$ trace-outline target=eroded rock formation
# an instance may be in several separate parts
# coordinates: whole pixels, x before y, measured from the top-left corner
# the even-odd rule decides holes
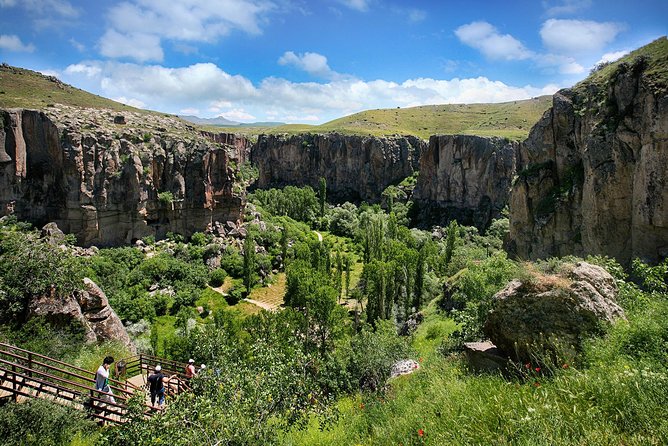
[[[199,133],[183,122],[170,117],[125,112],[122,124],[113,111],[56,106],[48,108],[43,112],[17,109],[0,111],[0,203],[2,215],[10,213],[39,225],[52,220],[65,232],[74,234],[81,245],[99,244],[103,245],[120,244],[151,235],[160,238],[170,231],[187,235],[203,230],[213,221],[237,221],[241,216],[243,189],[235,187],[236,166],[248,158],[250,143],[242,137]]]
[[[348,200],[353,201],[365,200],[372,202],[378,202],[385,188],[401,181],[417,170],[420,153],[426,148],[426,143],[419,138],[411,136],[386,137],[348,136],[337,134],[304,134],[295,136],[275,135],[261,135],[252,152],[252,162],[259,167],[258,187],[263,188],[291,185],[309,185],[317,189],[320,177],[326,178],[328,197],[338,201]]]
[[[555,94],[552,107],[532,130],[521,150],[519,176],[513,187],[510,205],[510,250],[520,258],[531,259],[553,256],[599,254],[611,256],[626,264],[635,256],[653,262],[668,256],[668,99],[667,90],[668,43],[664,37],[633,53],[623,61],[605,68],[572,89],[563,90]]]
[[[502,352],[516,360],[525,362],[533,360],[532,355],[543,349],[578,349],[585,336],[598,331],[601,323],[609,323],[618,318],[624,318],[624,311],[615,303],[618,291],[614,278],[601,267],[584,262],[580,262],[574,265],[566,265],[560,275],[544,275],[539,273],[530,279],[522,281],[514,280],[494,296],[494,302],[484,327],[484,332],[489,338]]]
[[[424,225],[443,224],[455,218],[460,224],[474,225],[481,229],[487,227],[493,218],[498,218],[502,209],[508,204],[512,180],[516,172],[516,157],[519,144],[502,138],[488,138],[465,135],[439,135],[430,137],[429,146],[420,159],[419,177],[413,196],[415,203],[419,208],[419,222]]]
[[[68,325],[72,323],[79,323],[83,328],[86,342],[109,341],[117,341],[122,343],[129,349],[134,352],[135,348],[128,335],[120,319],[109,305],[108,299],[104,293],[92,280],[85,278],[83,290],[77,292],[64,298],[60,298],[54,294],[35,297],[29,301],[29,317],[43,317],[55,324]]]

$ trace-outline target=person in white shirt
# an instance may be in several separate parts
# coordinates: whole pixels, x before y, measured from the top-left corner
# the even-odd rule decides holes
[[[102,365],[98,369],[96,373],[95,384],[96,390],[110,394],[108,395],[103,395],[102,398],[107,400],[112,403],[115,403],[115,399],[112,395],[112,392],[109,385],[109,377],[110,373],[109,370],[111,365],[114,361],[114,357],[108,356],[104,358]]]

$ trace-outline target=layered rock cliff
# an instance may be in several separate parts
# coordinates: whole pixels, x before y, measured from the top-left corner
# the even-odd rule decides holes
[[[316,188],[321,177],[326,178],[328,197],[334,200],[368,201],[373,202],[379,201],[383,190],[388,186],[399,182],[417,170],[420,153],[426,149],[426,143],[419,138],[410,136],[386,137],[348,136],[337,134],[303,134],[294,136],[274,135],[261,135],[252,151],[252,161],[259,169],[258,187],[263,188],[290,185],[309,185]]]
[[[443,224],[455,218],[461,224],[474,225],[481,229],[486,228],[493,218],[498,218],[502,209],[508,204],[512,180],[516,172],[516,159],[519,144],[502,138],[488,138],[465,135],[442,135],[430,137],[428,149],[421,156],[418,180],[413,196],[414,204],[419,208],[418,217],[420,224]]]
[[[202,230],[213,221],[236,221],[240,218],[243,202],[243,189],[235,186],[235,166],[247,158],[250,145],[244,138],[199,133],[182,121],[166,116],[131,113],[118,116],[110,110],[82,109],[64,106],[53,106],[42,112],[20,109],[0,110],[0,203],[2,215],[11,213],[39,225],[54,220],[65,232],[74,233],[81,245],[106,245],[126,243],[147,236],[163,237],[169,230],[186,235]]]
[[[519,174],[512,190],[510,206],[510,250],[521,258],[532,259],[552,256],[598,254],[611,256],[626,264],[635,256],[654,262],[668,255],[668,43],[664,37],[599,71],[572,89],[563,90],[554,95],[552,108],[545,113],[521,148]]]

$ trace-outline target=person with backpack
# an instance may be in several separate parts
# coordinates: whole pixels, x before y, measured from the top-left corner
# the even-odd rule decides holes
[[[154,408],[156,399],[158,400],[158,404],[159,408],[163,407],[165,399],[165,383],[169,383],[169,381],[177,375],[173,375],[168,377],[162,373],[162,369],[160,365],[156,365],[154,369],[154,373],[148,377],[149,388],[151,399],[151,404]]]

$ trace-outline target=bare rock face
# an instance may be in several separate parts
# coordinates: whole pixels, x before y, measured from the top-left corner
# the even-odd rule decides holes
[[[261,135],[251,153],[252,161],[259,169],[258,187],[263,188],[291,185],[301,186],[306,185],[317,188],[320,177],[326,178],[328,196],[338,201],[355,201],[364,200],[372,202],[380,201],[382,191],[390,185],[398,183],[417,170],[420,154],[426,147],[426,142],[416,137],[408,136],[379,138],[334,134],[303,134],[293,136],[277,135]]]
[[[71,323],[79,323],[84,328],[86,342],[111,341],[117,341],[122,343],[134,352],[135,348],[126,331],[120,319],[109,305],[106,295],[92,280],[84,278],[84,289],[64,298],[59,297],[54,294],[36,297],[29,302],[29,317],[41,316],[57,325],[67,325]]]
[[[249,142],[239,137],[198,133],[190,126],[175,118],[131,113],[124,114],[125,125],[113,124],[116,120],[113,111],[56,106],[42,112],[18,109],[0,110],[0,210],[3,215],[11,213],[40,226],[53,220],[65,233],[74,233],[80,245],[106,245],[125,244],[146,236],[161,238],[170,231],[188,236],[197,231],[202,231],[213,221],[237,221],[240,217],[244,201],[242,188],[235,187],[237,167],[247,156]]]
[[[508,204],[513,177],[516,172],[516,161],[519,144],[502,138],[488,138],[465,135],[438,135],[430,137],[429,146],[420,159],[420,173],[413,197],[416,204],[419,208],[419,221],[426,225],[437,224],[442,225],[455,218],[461,224],[474,225],[481,229],[486,228],[493,218],[498,218],[502,209]]]
[[[558,92],[553,99],[553,107],[547,111],[522,145],[518,178],[513,187],[510,202],[510,242],[507,247],[520,258],[533,259],[554,256],[594,254],[608,255],[627,265],[636,256],[655,263],[668,255],[668,111],[668,86],[664,67],[668,64],[668,42],[665,37],[649,44],[653,58],[631,55],[627,61],[610,66],[573,88]]]
[[[523,361],[531,361],[531,352],[538,348],[549,348],[556,344],[566,348],[579,346],[584,336],[598,331],[601,323],[609,323],[618,318],[624,318],[624,312],[615,301],[618,291],[613,277],[602,268],[585,262],[579,262],[564,273],[558,276],[537,276],[532,281],[524,283],[518,280],[513,280],[502,290],[494,296],[494,305],[484,326],[484,332],[501,351],[516,360]]]

